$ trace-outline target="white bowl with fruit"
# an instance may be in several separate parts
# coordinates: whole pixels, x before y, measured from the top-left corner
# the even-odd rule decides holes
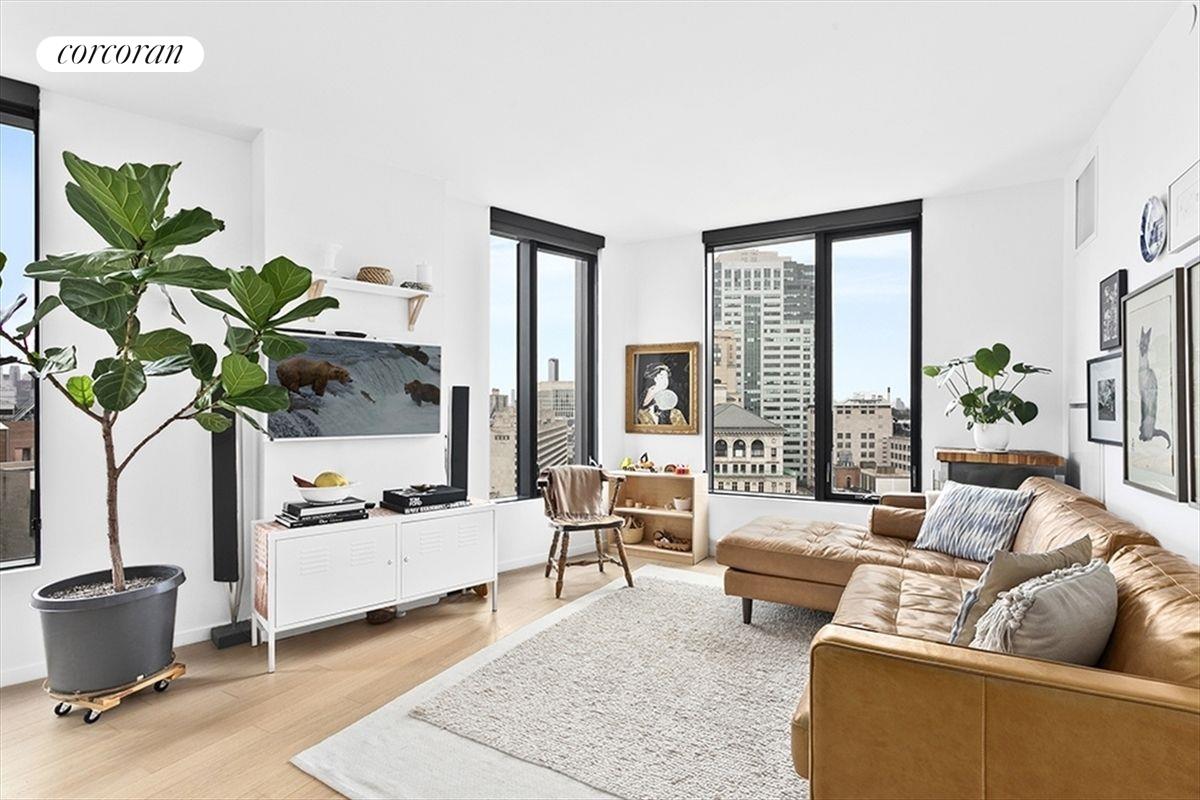
[[[321,472],[312,482],[294,475],[293,479],[299,492],[305,501],[313,503],[335,503],[344,500],[351,495],[358,484],[350,481],[339,473],[332,471]]]

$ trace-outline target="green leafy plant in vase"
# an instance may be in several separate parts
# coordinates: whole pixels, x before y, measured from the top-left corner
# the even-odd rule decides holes
[[[133,459],[160,434],[176,423],[192,423],[209,432],[225,432],[237,415],[261,431],[252,413],[285,410],[290,405],[286,388],[269,384],[259,354],[280,360],[303,352],[306,346],[281,328],[337,306],[337,299],[326,297],[302,300],[312,281],[311,271],[281,256],[259,268],[219,269],[200,256],[176,252],[224,229],[224,223],[202,207],[167,214],[171,179],[179,164],[127,164],[114,168],[90,163],[67,151],[62,158],[72,180],[65,187],[69,206],[101,236],[108,246],[95,251],[45,257],[25,267],[25,275],[46,283],[57,283],[59,292],[42,300],[25,323],[10,328],[9,323],[27,299],[23,296],[0,314],[0,335],[16,352],[3,360],[23,364],[94,423],[102,441],[105,460],[107,545],[111,564],[111,594],[126,592],[128,578],[121,551],[118,499],[122,478]],[[177,323],[187,325],[170,293],[189,290],[200,304],[223,314],[226,327],[221,356],[207,343],[196,341],[179,326],[144,329],[139,312],[147,291],[162,292]],[[186,402],[121,453],[115,437],[123,414],[167,376],[187,377],[196,387]],[[84,368],[78,362],[75,344],[37,348],[32,335],[39,322],[61,307],[108,335],[113,351]],[[86,578],[96,581],[95,573],[45,586],[34,595],[34,606],[44,610],[73,610],[54,604],[55,597]],[[168,580],[162,568],[138,568],[145,572],[127,594],[134,595],[155,589],[146,585]],[[47,635],[47,658],[53,688],[81,690],[94,687],[56,685],[54,658]],[[174,589],[169,607],[173,625]],[[0,271],[7,261],[0,253]]]
[[[1011,365],[1011,351],[1005,344],[997,343],[990,347],[982,347],[971,355],[952,359],[945,363],[923,366],[923,374],[934,379],[952,396],[945,410],[947,417],[959,408],[967,421],[967,428],[972,431],[976,449],[1006,451],[1013,423],[1028,424],[1038,416],[1038,405],[1019,396],[1016,391],[1030,375],[1051,373],[1050,369],[1019,362]]]

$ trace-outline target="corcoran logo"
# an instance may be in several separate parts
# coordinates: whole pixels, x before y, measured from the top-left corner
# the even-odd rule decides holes
[[[42,68],[51,72],[192,72],[203,63],[204,51],[199,41],[190,36],[52,36],[42,40],[37,49],[37,59]]]

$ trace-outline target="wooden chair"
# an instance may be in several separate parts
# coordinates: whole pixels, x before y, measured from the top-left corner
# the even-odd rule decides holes
[[[583,516],[569,509],[560,509],[556,507],[555,493],[551,488],[554,470],[562,468],[549,468],[541,472],[537,484],[545,504],[545,513],[554,529],[553,537],[545,570],[545,577],[549,578],[552,567],[557,573],[554,597],[561,598],[565,570],[569,566],[598,564],[600,572],[604,572],[605,562],[622,566],[628,586],[633,587],[633,580],[620,531],[625,519],[614,514],[624,477],[619,475],[611,475],[596,467],[600,475],[600,490],[602,494],[605,482],[611,484],[605,515],[591,517]],[[590,531],[594,532],[596,559],[581,559],[567,564],[567,558],[571,532]],[[615,559],[603,551],[602,533],[606,531],[613,531],[619,559]],[[597,498],[596,508],[604,505],[601,498]]]

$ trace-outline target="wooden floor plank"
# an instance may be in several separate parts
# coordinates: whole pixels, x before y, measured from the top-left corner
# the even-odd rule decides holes
[[[278,645],[278,672],[265,673],[266,649],[243,646],[220,651],[205,642],[181,648],[176,656],[187,665],[189,673],[164,693],[148,692],[129,698],[94,725],[84,726],[78,711],[63,719],[52,716],[52,702],[35,682],[0,689],[0,798],[163,797],[332,798],[340,795],[288,763],[291,757],[481,649],[621,575],[581,566],[568,570],[562,600],[553,598],[554,581],[543,578],[541,565],[501,575],[500,610],[492,615],[489,601],[470,594],[445,599],[379,627],[359,620],[282,640]],[[689,569],[716,574],[721,569],[710,559]]]

